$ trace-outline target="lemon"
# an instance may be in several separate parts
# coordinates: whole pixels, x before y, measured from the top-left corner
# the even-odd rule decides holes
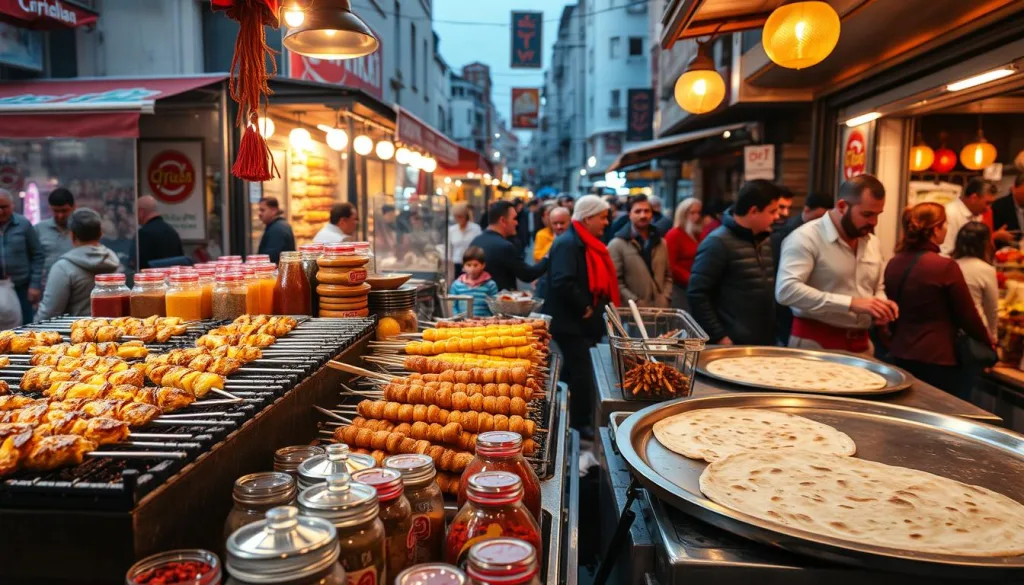
[[[379,320],[376,332],[378,340],[386,339],[397,336],[402,332],[400,324],[396,319],[389,317],[384,317]]]

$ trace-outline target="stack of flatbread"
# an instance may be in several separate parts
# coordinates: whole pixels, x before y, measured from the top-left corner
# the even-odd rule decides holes
[[[863,392],[880,389],[888,386],[885,378],[866,369],[827,361],[787,357],[751,357],[723,358],[710,362],[706,367],[708,373],[729,381],[744,384],[751,384],[786,390],[797,390],[823,392],[838,394]]]

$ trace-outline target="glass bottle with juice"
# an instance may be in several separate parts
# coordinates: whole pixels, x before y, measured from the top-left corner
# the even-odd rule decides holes
[[[169,275],[170,285],[166,293],[166,313],[168,317],[178,317],[188,321],[198,320],[202,319],[202,289],[199,283],[199,273],[192,271],[182,271]]]

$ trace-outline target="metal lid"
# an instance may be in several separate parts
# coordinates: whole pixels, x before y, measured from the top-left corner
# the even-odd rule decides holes
[[[397,470],[385,468],[377,468],[364,470],[356,473],[352,476],[355,481],[368,485],[376,489],[378,500],[383,503],[389,502],[401,496],[404,490],[404,484],[401,473]]]
[[[230,535],[226,543],[227,555],[226,568],[234,578],[247,583],[277,583],[294,581],[320,573],[338,561],[340,553],[336,531],[333,525],[324,519],[299,515],[299,510],[291,505],[273,508],[267,512],[265,520],[244,526]]]
[[[274,452],[274,470],[290,473],[297,473],[300,464],[304,461],[318,455],[324,455],[325,451],[322,447],[309,445],[300,445],[283,447]]]
[[[372,456],[359,454],[351,453],[348,446],[342,443],[337,443],[326,446],[324,455],[315,456],[304,461],[299,465],[298,472],[299,489],[304,490],[324,482],[327,477],[340,473],[353,473],[360,470],[376,467],[376,462]]]
[[[531,577],[538,571],[537,554],[532,545],[522,540],[513,538],[498,538],[477,543],[471,547],[468,554],[467,573],[475,580],[490,584],[498,585],[502,583],[520,583],[523,579]]]
[[[480,455],[500,457],[509,457],[522,453],[523,442],[521,434],[508,431],[490,431],[479,434],[476,439],[476,453]]]
[[[126,275],[123,273],[111,273],[107,274],[99,274],[95,275],[94,279],[97,284],[125,284]]]
[[[261,472],[243,476],[237,479],[234,484],[232,496],[235,502],[244,506],[261,506],[288,505],[296,498],[297,488],[295,480],[290,474],[278,472]]]
[[[471,476],[468,481],[466,496],[469,501],[482,505],[506,505],[521,501],[524,490],[522,480],[515,474],[503,471],[485,471]]]
[[[359,525],[374,520],[378,514],[378,503],[377,492],[373,487],[353,481],[352,477],[345,472],[328,477],[326,482],[301,492],[298,498],[298,505],[303,514],[324,518],[339,528]]]
[[[403,454],[387,457],[384,462],[384,467],[399,471],[406,486],[419,487],[434,480],[436,472],[433,460],[430,456],[423,454]]]
[[[469,582],[465,573],[454,566],[442,563],[427,563],[413,566],[402,571],[395,579],[395,585],[464,585]]]

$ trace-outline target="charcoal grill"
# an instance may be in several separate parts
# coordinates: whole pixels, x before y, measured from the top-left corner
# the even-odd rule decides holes
[[[225,390],[241,398],[240,402],[222,400],[215,395],[152,422],[124,443],[104,446],[82,465],[40,473],[23,471],[0,480],[0,550],[5,551],[0,566],[0,583],[49,579],[76,582],[117,582],[136,558],[175,547],[200,546],[218,551],[223,546],[222,525],[231,504],[231,485],[238,476],[269,468],[274,448],[308,440],[308,428],[315,423],[311,405],[329,405],[345,375],[323,366],[331,359],[355,361],[373,330],[375,319],[302,319],[294,330],[263,351],[264,356],[226,378]],[[193,346],[197,337],[226,322],[203,321],[191,324],[187,332],[162,344],[146,344],[154,354]],[[69,333],[72,319],[59,318],[29,327]],[[29,356],[11,356],[14,386]],[[105,451],[127,452],[139,458],[98,456]],[[146,453],[175,453],[154,459]],[[60,563],[53,563],[55,551],[59,551]]]

